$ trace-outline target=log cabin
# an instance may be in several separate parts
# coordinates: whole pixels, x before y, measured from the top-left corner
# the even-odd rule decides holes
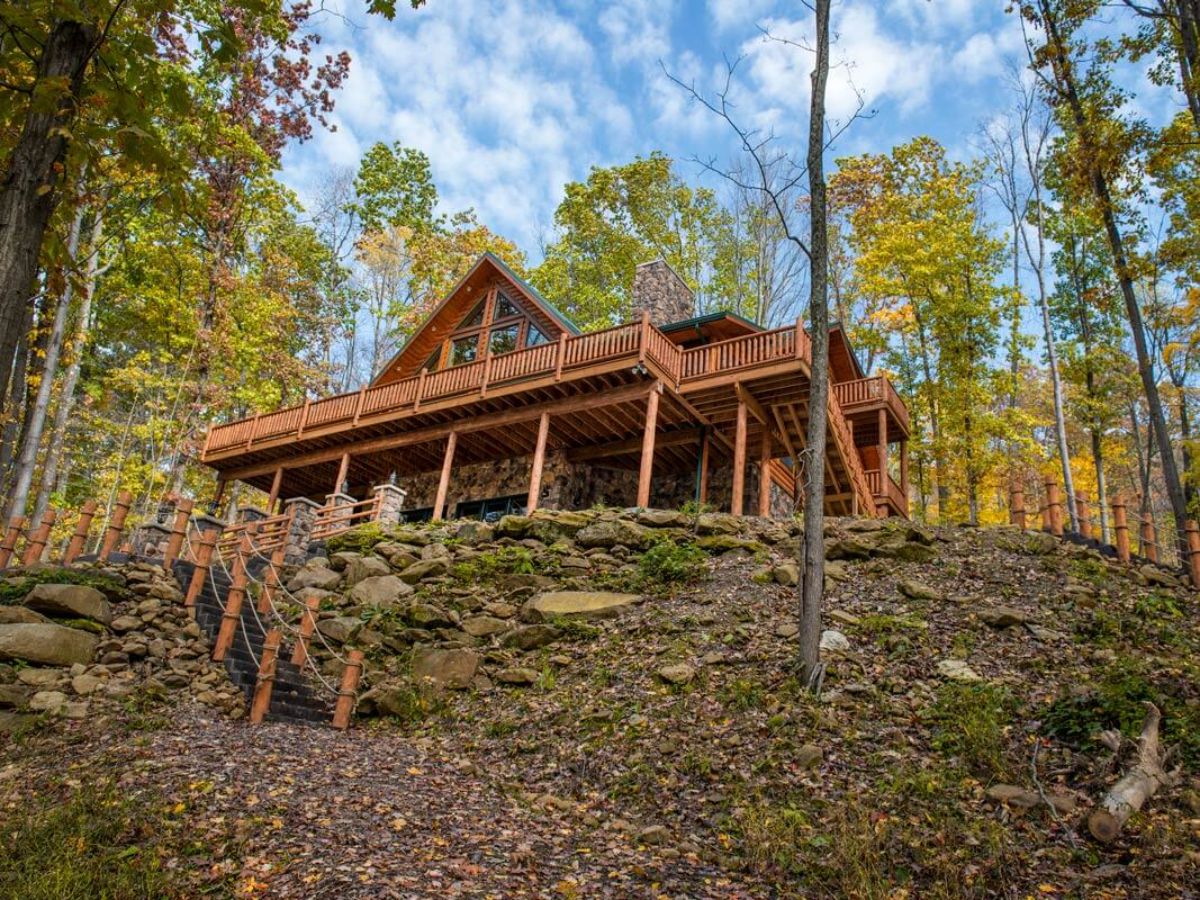
[[[694,297],[684,281],[661,259],[636,267],[633,321],[586,334],[499,259],[485,253],[369,384],[360,389],[213,426],[206,435],[201,460],[217,473],[217,503],[227,483],[242,482],[268,493],[268,516],[284,498],[305,498],[317,508],[368,506],[377,513],[386,494],[388,516],[406,521],[467,517],[486,518],[541,508],[578,509],[597,505],[677,508],[691,501],[738,515],[789,517],[798,509],[798,460],[803,460],[812,346],[801,322],[769,330],[728,311],[696,316]],[[907,516],[909,411],[886,377],[865,375],[841,327],[831,329],[825,505],[831,515]]]

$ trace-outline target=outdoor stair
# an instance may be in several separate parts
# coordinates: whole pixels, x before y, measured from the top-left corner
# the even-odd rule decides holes
[[[319,695],[300,668],[290,662],[289,648],[286,644],[280,649],[270,704],[266,716],[267,721],[282,721],[303,724],[328,723],[332,717],[331,704]],[[236,630],[233,642],[224,659],[225,668],[232,682],[244,693],[248,707],[259,677],[257,659],[261,658],[266,635],[255,613],[252,599],[248,595],[241,611],[241,622]],[[222,620],[222,611],[230,586],[229,576],[218,567],[213,567],[198,597],[194,609],[195,619],[211,643],[215,644]],[[192,562],[180,560],[174,563],[173,570],[181,585],[189,585],[194,569]],[[248,568],[253,576],[260,577],[267,564],[264,560],[253,560]]]

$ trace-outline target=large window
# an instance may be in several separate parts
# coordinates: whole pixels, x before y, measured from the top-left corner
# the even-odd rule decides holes
[[[469,335],[452,340],[448,365],[455,366],[471,362],[477,358],[478,340],[477,335]]]
[[[518,345],[520,324],[514,324],[495,328],[490,332],[489,349],[493,356],[511,352],[517,349]]]
[[[521,310],[506,296],[502,293],[498,293],[496,298],[493,322],[521,315]]]
[[[473,362],[482,357],[484,352],[489,352],[494,356],[513,352],[524,347],[532,347],[548,343],[552,339],[533,323],[524,309],[504,293],[497,291],[493,301],[491,322],[486,322],[486,301],[480,300],[426,363],[426,368],[433,371],[440,367],[444,358],[444,366],[455,366]]]
[[[525,347],[532,347],[547,343],[549,343],[549,338],[531,322],[527,325],[527,333],[525,343]]]

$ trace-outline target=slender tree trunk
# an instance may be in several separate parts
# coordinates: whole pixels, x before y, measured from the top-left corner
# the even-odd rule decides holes
[[[807,154],[807,170],[810,199],[810,334],[812,349],[809,413],[806,428],[807,463],[805,467],[803,563],[800,604],[800,676],[811,691],[819,690],[823,675],[819,652],[824,584],[824,536],[825,458],[829,388],[828,256],[826,188],[823,163],[825,146],[825,95],[829,64],[829,25],[831,0],[815,0],[816,38],[816,64],[811,76],[812,83]]]
[[[86,70],[92,55],[97,34],[92,24],[84,21],[62,20],[52,27],[38,61],[34,88],[48,98],[59,94],[57,102],[30,104],[15,145],[5,164],[0,187],[0,399],[7,396],[23,322],[29,303],[45,232],[60,198],[58,182]]]
[[[1107,495],[1107,484],[1104,472],[1102,441],[1101,431],[1094,427],[1090,431],[1093,462],[1097,483],[1097,502],[1099,506],[1102,541],[1109,544],[1110,536]]]
[[[949,487],[945,480],[945,462],[942,456],[939,407],[936,387],[937,383],[933,377],[927,338],[923,321],[917,304],[913,301],[912,306],[917,327],[918,341],[929,409],[930,421],[930,430],[932,439],[934,472],[933,473],[934,487],[938,501],[938,521],[944,521],[944,508],[948,505],[950,494]]]
[[[33,328],[35,308],[31,305],[26,310],[18,340],[17,355],[14,363],[7,401],[4,408],[2,442],[0,446],[0,488],[5,489],[1,492],[6,496],[12,473],[11,469],[15,458],[17,445],[19,441],[22,416],[22,402],[26,389],[26,379],[29,356],[29,335]]]
[[[89,334],[92,300],[94,296],[100,271],[99,249],[103,228],[103,204],[98,204],[94,215],[88,243],[89,254],[85,271],[84,285],[78,315],[78,323],[72,349],[73,355],[62,380],[51,439],[47,450],[34,509],[33,521],[39,521],[48,506],[50,496],[57,486],[59,466],[62,460],[67,428],[75,404],[75,393]]]

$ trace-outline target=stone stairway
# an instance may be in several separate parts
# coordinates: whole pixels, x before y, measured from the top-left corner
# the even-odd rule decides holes
[[[280,650],[267,720],[307,724],[331,722],[333,698],[326,699],[315,690],[301,669],[290,662],[291,647],[286,640]],[[224,660],[226,670],[230,678],[243,692],[249,706],[257,682],[258,670],[257,659],[261,658],[265,637],[263,628],[255,614],[252,598],[247,596],[233,643]],[[229,576],[218,567],[211,570],[204,587],[197,599],[194,611],[196,621],[214,645],[221,623],[223,606],[230,586]],[[174,563],[174,574],[185,589],[191,580],[194,566],[185,560]],[[265,561],[256,560],[248,567],[252,576],[261,579]]]

